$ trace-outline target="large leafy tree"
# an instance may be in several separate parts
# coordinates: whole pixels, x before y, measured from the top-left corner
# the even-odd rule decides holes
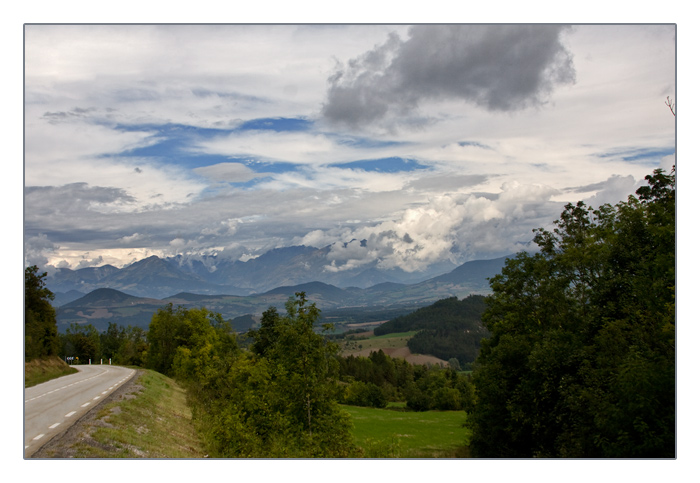
[[[214,363],[235,353],[237,349],[236,337],[231,328],[218,313],[211,312],[205,308],[191,309],[179,306],[175,309],[171,303],[159,309],[153,316],[147,333],[148,347],[147,361],[148,367],[170,376],[176,375],[180,380],[193,381],[204,376],[204,372],[211,370]]]
[[[57,355],[59,347],[58,333],[54,309],[50,301],[54,299],[54,295],[45,285],[45,278],[48,273],[39,273],[39,268],[35,265],[25,268],[25,294],[24,298],[25,308],[25,325],[24,329],[25,337],[25,359],[29,360],[41,357]]]
[[[491,280],[493,295],[488,298],[484,321],[492,336],[483,341],[474,376],[477,404],[469,419],[473,428],[472,451],[478,457],[674,457],[675,448],[675,169],[669,175],[658,169],[645,179],[649,182],[625,202],[593,209],[581,202],[567,205],[552,231],[536,229],[535,241],[541,249],[533,255],[521,253],[508,261],[502,272]]]
[[[260,330],[250,332],[254,342],[251,348],[257,360],[270,368],[270,378],[278,394],[272,398],[282,402],[284,406],[279,408],[279,414],[288,421],[293,430],[289,436],[299,450],[299,455],[312,456],[348,456],[354,449],[350,432],[349,416],[340,409],[336,401],[338,376],[337,345],[315,331],[315,326],[320,317],[320,311],[314,303],[309,303],[304,292],[299,292],[286,303],[286,316],[281,316],[274,307],[263,313]]]

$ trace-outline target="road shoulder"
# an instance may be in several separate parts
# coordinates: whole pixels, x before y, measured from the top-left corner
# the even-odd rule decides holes
[[[102,418],[98,418],[98,414],[106,404],[134,397],[142,388],[138,383],[139,376],[144,372],[138,369],[129,380],[116,389],[64,431],[55,436],[27,458],[38,459],[71,458],[76,456],[73,447],[77,442],[95,443],[90,435],[94,427],[108,425]]]

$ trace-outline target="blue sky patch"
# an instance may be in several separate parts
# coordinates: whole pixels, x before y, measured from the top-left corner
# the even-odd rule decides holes
[[[255,130],[269,130],[277,132],[290,132],[309,131],[313,126],[313,122],[302,118],[260,118],[247,121],[240,125],[236,130],[240,131]]]
[[[386,158],[367,160],[361,160],[350,162],[332,164],[328,166],[349,169],[360,169],[366,171],[388,173],[406,172],[424,169],[428,169],[428,166],[423,165],[412,159],[406,159],[399,157],[391,157]]]
[[[601,158],[605,158],[618,157],[625,161],[634,162],[646,163],[657,160],[666,156],[672,155],[676,152],[675,148],[657,148],[655,149],[634,149],[626,151],[615,152],[599,154],[597,156]]]
[[[133,157],[152,158],[156,161],[192,169],[227,162],[241,162],[257,172],[272,172],[277,173],[293,171],[297,168],[291,163],[274,163],[259,161],[250,156],[243,156],[239,157],[215,154],[202,154],[190,148],[196,146],[200,141],[241,131],[269,129],[278,132],[307,130],[313,123],[302,119],[276,118],[262,118],[249,121],[234,129],[215,129],[177,124],[155,125],[131,125],[117,126],[124,131],[150,131],[155,133],[151,136],[159,141],[148,146],[138,148],[123,152],[117,155],[123,157]]]

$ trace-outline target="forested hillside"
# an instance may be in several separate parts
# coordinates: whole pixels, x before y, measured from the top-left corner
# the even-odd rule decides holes
[[[480,295],[472,295],[460,301],[457,297],[447,298],[409,314],[395,318],[374,329],[375,335],[412,331],[419,330],[419,332],[409,340],[408,345],[412,353],[427,354],[446,360],[454,358],[462,365],[470,364],[474,361],[478,353],[481,339],[489,333],[481,323],[481,316],[486,307],[484,297]]]

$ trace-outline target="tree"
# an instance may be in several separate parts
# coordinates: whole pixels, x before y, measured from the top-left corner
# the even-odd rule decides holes
[[[236,337],[229,324],[225,322],[220,314],[211,312],[204,308],[196,309],[187,309],[181,306],[174,309],[172,303],[160,308],[153,316],[147,333],[148,353],[147,359],[148,367],[170,376],[174,375],[184,381],[194,381],[205,377],[204,373],[213,370],[211,362],[219,362],[221,358],[227,358],[237,351]]]
[[[345,388],[344,395],[344,403],[351,405],[369,407],[383,408],[387,406],[387,401],[380,387],[373,383],[367,383],[360,381],[354,381]]]
[[[149,346],[148,353],[147,366],[152,369],[166,375],[172,375],[172,366],[176,351],[178,346],[183,345],[187,343],[187,337],[184,319],[186,313],[186,309],[182,307],[175,309],[171,303],[161,308],[152,316],[147,335],[148,345]]]
[[[101,346],[100,335],[96,328],[91,324],[82,324],[72,323],[63,335],[60,336],[63,355],[75,357],[79,363],[87,364],[91,361],[96,364],[101,356]]]
[[[102,356],[106,359],[114,360],[115,363],[121,363],[118,359],[120,347],[121,349],[127,336],[125,329],[112,322],[109,322],[107,330],[100,334],[100,343],[102,351]]]
[[[253,340],[252,355],[239,357],[228,373],[229,392],[220,417],[237,421],[234,425],[218,433],[219,451],[232,456],[230,449],[236,447],[243,438],[248,438],[247,455],[273,456],[280,451],[286,456],[347,456],[355,450],[350,431],[349,415],[341,410],[336,401],[338,374],[337,345],[315,332],[314,327],[321,313],[314,303],[308,304],[305,292],[300,292],[286,303],[287,314],[283,317],[272,307],[264,313],[261,328],[249,333]]]
[[[54,299],[54,295],[45,285],[46,272],[39,274],[37,265],[35,265],[25,268],[25,295],[24,299],[25,307],[25,359],[30,360],[35,358],[58,355],[59,346],[58,333],[54,309],[49,302]]]
[[[129,365],[146,366],[148,350],[146,331],[142,328],[129,325],[124,332],[124,336],[118,350],[116,359],[117,363],[124,365]]]
[[[539,252],[531,255],[522,253],[507,261],[502,272],[491,280],[493,295],[487,298],[487,309],[482,318],[492,335],[483,341],[474,376],[477,403],[468,419],[473,428],[472,451],[476,456],[497,457],[674,457],[675,447],[675,170],[668,174],[656,169],[634,196],[614,207],[605,204],[595,211],[581,202],[567,205],[553,231],[534,230]]]

